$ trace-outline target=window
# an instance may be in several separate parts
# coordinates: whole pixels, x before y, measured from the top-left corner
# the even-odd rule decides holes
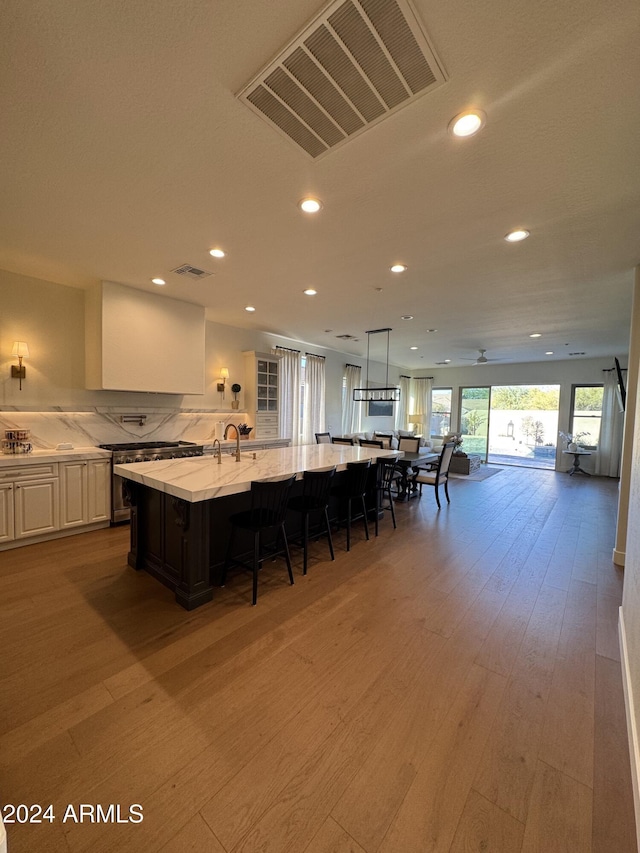
[[[602,415],[603,385],[573,385],[572,390],[572,402],[570,426],[570,432],[576,443],[585,448],[593,450],[597,449],[600,438],[600,431]]]
[[[430,436],[444,436],[449,434],[451,430],[452,388],[434,388],[432,391],[432,408]]]

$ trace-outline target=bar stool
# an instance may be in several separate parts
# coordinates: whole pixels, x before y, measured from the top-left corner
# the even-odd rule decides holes
[[[331,556],[331,561],[335,559],[330,526],[328,512],[328,502],[331,485],[336,469],[333,467],[315,471],[305,471],[303,475],[303,489],[302,494],[291,497],[288,502],[288,510],[301,514],[301,523],[303,554],[303,574],[307,575],[309,532],[309,519],[312,514],[323,514],[327,539]]]
[[[380,457],[377,461],[377,477],[375,525],[375,535],[378,536],[379,526],[379,510],[390,509],[392,518],[394,530],[397,526],[393,498],[391,489],[394,485],[397,491],[397,481],[402,477],[396,468],[397,456],[392,457]],[[386,497],[388,503],[384,506],[383,502]]]
[[[277,548],[279,537],[283,539],[284,551],[290,583],[294,582],[284,523],[289,496],[296,477],[294,476],[274,481],[251,481],[251,509],[230,515],[229,520],[232,527],[226,554],[225,563],[222,571],[221,586],[225,586],[227,569],[233,563],[251,570],[253,574],[253,582],[252,605],[256,606],[258,573],[264,556],[273,556],[280,553]],[[253,533],[254,541],[253,561],[251,565],[230,557],[235,533],[238,528]],[[261,555],[262,533],[275,533],[274,549],[268,554]]]
[[[365,501],[365,495],[371,462],[367,460],[347,463],[345,475],[340,484],[332,490],[331,494],[347,504],[347,517],[346,521],[347,539],[347,551],[350,551],[350,547],[352,512],[352,505],[353,501],[360,501],[366,539],[369,540],[369,532],[367,520],[367,511]]]

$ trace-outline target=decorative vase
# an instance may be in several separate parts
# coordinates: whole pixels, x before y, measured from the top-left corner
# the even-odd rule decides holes
[[[238,410],[239,408],[239,402],[238,400],[234,400],[231,402],[231,406],[233,410]]]
[[[567,449],[571,452],[576,452],[578,449],[578,445],[574,442],[572,442],[568,444],[568,448]]]

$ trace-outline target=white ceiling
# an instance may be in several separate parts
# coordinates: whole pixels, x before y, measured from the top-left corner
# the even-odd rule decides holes
[[[0,235],[0,268],[80,288],[107,279],[205,305],[210,320],[258,329],[356,354],[366,353],[366,330],[391,327],[391,362],[414,370],[450,358],[454,367],[486,347],[488,357],[520,362],[583,352],[587,358],[626,353],[634,266],[640,262],[640,50],[640,4],[635,0],[479,0],[416,0],[414,7],[446,71],[447,82],[316,162],[245,107],[235,96],[324,6],[317,0],[157,0],[7,1],[3,5],[3,48],[0,60],[2,133]],[[487,112],[487,124],[473,139],[455,140],[446,132],[450,118],[473,105]],[[200,282],[180,278],[169,271],[185,262],[216,273]],[[307,193],[321,198],[325,208],[314,218],[301,214],[296,203]],[[502,237],[515,226],[531,230],[528,241],[510,246]],[[383,341],[371,338],[371,357],[383,355]],[[215,261],[207,250],[221,245],[228,257]],[[388,270],[398,260],[409,266],[399,277]],[[335,335],[353,334],[359,341],[343,344]],[[164,289],[149,283],[154,275],[168,280]],[[309,285],[319,290],[315,298],[301,294]]]

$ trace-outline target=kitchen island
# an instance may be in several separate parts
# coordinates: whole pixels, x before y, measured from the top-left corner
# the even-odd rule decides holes
[[[243,452],[239,463],[233,455],[222,455],[220,464],[215,456],[198,457],[118,465],[114,466],[114,473],[123,478],[127,497],[132,507],[129,565],[138,570],[144,569],[174,591],[176,599],[185,609],[191,610],[211,600],[224,560],[230,529],[228,519],[231,514],[248,508],[251,482],[257,480],[280,479],[294,474],[300,480],[304,471],[335,466],[338,472],[345,470],[348,462],[402,454],[389,450],[322,444]]]

